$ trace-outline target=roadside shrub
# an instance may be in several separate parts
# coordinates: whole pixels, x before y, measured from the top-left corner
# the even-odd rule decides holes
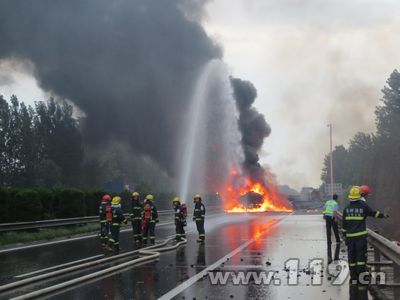
[[[10,218],[9,211],[9,194],[7,189],[5,188],[0,188],[0,223],[2,223],[9,222]]]
[[[16,212],[15,210],[16,221],[32,221],[41,220],[43,207],[37,191],[28,189],[26,190],[22,190],[16,193],[14,201]]]
[[[85,216],[85,195],[82,191],[75,189],[62,189],[56,191],[55,196],[57,203],[58,203],[56,213],[56,218],[65,218],[80,217]]]
[[[103,195],[108,193],[107,192],[98,190],[98,191],[85,192],[86,214],[87,216],[91,216],[98,215],[99,211],[99,206]]]
[[[42,213],[42,219],[51,219],[55,218],[55,209],[56,207],[55,202],[54,191],[49,189],[43,188],[38,188],[34,190],[37,191],[39,195],[39,199],[41,200],[43,208]]]

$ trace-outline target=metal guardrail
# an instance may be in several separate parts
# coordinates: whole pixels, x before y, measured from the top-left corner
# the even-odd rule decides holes
[[[60,219],[46,220],[35,221],[29,222],[7,223],[0,223],[0,232],[18,231],[25,230],[44,228],[57,227],[69,225],[77,225],[89,223],[95,223],[99,221],[99,216],[89,216],[85,217],[81,217]],[[172,213],[172,210],[163,210],[157,212],[161,215],[169,213]],[[125,216],[129,216],[129,214],[124,214]]]
[[[89,216],[85,217],[81,217],[60,219],[46,220],[35,221],[29,222],[7,223],[0,223],[0,233],[3,232],[18,231],[34,229],[45,228],[57,227],[71,225],[77,225],[89,223],[95,223],[99,221],[99,216]],[[172,209],[170,210],[158,210],[159,215],[165,215],[171,213],[172,215],[173,211]],[[221,207],[219,206],[210,206],[207,208],[212,210]],[[125,216],[129,216],[131,214],[124,214]]]
[[[368,243],[373,247],[374,261],[372,264],[374,265],[375,271],[379,272],[382,266],[387,265],[391,265],[393,268],[393,283],[389,284],[382,285],[382,286],[393,287],[395,288],[393,292],[394,299],[400,299],[400,247],[395,243],[374,231],[368,228],[367,227],[368,235]],[[342,226],[342,215],[339,211],[338,216],[340,226]],[[384,260],[381,259],[384,258]]]

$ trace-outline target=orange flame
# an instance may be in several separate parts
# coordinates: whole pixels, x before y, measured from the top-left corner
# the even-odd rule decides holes
[[[271,211],[278,212],[292,212],[293,210],[288,202],[280,196],[275,186],[271,185],[267,187],[265,184],[258,182],[254,182],[247,178],[240,183],[235,185],[233,182],[237,181],[239,175],[237,169],[232,169],[231,174],[230,183],[226,187],[224,192],[222,193],[224,201],[225,211],[229,213],[237,213],[250,212],[250,213]],[[261,202],[254,207],[246,207],[239,202],[239,198],[251,192],[258,194],[262,197]]]

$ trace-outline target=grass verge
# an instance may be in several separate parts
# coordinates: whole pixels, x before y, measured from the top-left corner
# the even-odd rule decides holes
[[[63,227],[53,228],[49,228],[39,229],[35,231],[19,231],[7,232],[0,234],[0,244],[1,246],[20,243],[27,243],[42,240],[50,240],[61,237],[67,237],[80,234],[92,232],[99,230],[100,225],[96,223],[90,223],[85,225],[77,226],[76,225]]]

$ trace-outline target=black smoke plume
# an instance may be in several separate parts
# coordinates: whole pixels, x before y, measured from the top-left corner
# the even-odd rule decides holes
[[[221,57],[221,50],[207,35],[198,22],[203,9],[199,1],[195,6],[188,0],[170,0],[166,1],[152,0],[37,0],[33,1],[17,0],[2,0],[0,4],[0,59],[28,61],[33,65],[34,75],[42,89],[57,96],[71,101],[85,113],[83,128],[86,147],[96,153],[112,142],[125,144],[138,155],[145,155],[153,160],[170,175],[174,173],[176,146],[180,137],[183,117],[187,111],[194,83],[202,67],[211,59]]]
[[[269,136],[272,130],[266,121],[264,115],[260,113],[252,106],[257,96],[257,90],[251,82],[242,80],[238,78],[231,78],[231,82],[233,89],[234,97],[236,101],[236,105],[239,112],[239,117],[238,124],[242,137],[241,142],[244,155],[243,170],[255,181],[260,182],[264,182],[266,173],[265,169],[259,164],[259,154],[265,138]]]

